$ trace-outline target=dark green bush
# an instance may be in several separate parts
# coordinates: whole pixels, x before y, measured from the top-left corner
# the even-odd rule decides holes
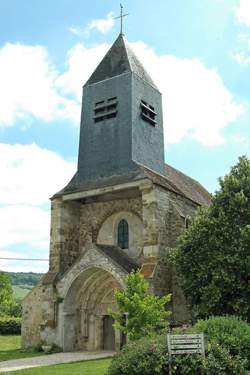
[[[250,370],[250,325],[244,321],[237,317],[233,316],[227,316],[223,317],[212,317],[206,320],[201,320],[196,323],[188,332],[204,332],[206,342],[211,344],[218,345],[228,350],[230,354],[234,357],[239,356],[242,358],[247,360],[247,365]]]
[[[145,338],[126,345],[121,352],[114,357],[108,371],[108,375],[159,375],[169,375],[169,359],[167,349],[166,337],[160,336],[154,339]],[[217,344],[209,344],[205,359],[199,355],[189,355],[173,356],[171,365],[172,371],[172,375],[246,375],[246,361],[238,356],[232,356],[227,349]]]
[[[21,318],[12,317],[6,316],[8,317],[0,317],[0,334],[3,335],[21,334]]]
[[[166,337],[160,336],[154,339],[150,338],[144,338],[130,343],[125,346],[113,359],[110,366],[108,371],[108,375],[130,375],[134,374],[139,375],[149,375],[158,374],[160,375],[167,374],[168,364],[168,358]]]

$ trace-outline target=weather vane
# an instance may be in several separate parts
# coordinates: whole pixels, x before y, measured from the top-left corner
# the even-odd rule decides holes
[[[127,12],[127,14],[123,14],[123,7],[121,3],[120,6],[120,16],[116,17],[113,18],[116,19],[120,19],[120,33],[123,34],[123,18],[129,15]]]

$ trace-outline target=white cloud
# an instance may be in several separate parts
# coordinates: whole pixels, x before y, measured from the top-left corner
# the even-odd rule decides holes
[[[0,144],[0,168],[1,172],[0,187],[0,216],[1,220],[0,231],[0,256],[6,256],[4,252],[6,251],[11,253],[10,257],[16,257],[27,258],[32,249],[32,258],[47,258],[49,249],[50,213],[49,197],[59,190],[64,187],[74,174],[76,167],[75,163],[64,160],[57,154],[51,151],[39,147],[35,144],[29,145],[16,145]],[[31,270],[30,262],[20,262],[6,261],[4,264],[0,261],[0,269],[11,270]],[[39,263],[35,265],[35,271],[46,270],[47,264]],[[13,246],[18,250],[12,251]],[[26,249],[25,254],[23,249]]]
[[[39,147],[35,144],[27,145],[18,145],[0,144],[0,168],[1,172],[0,189],[0,204],[21,205],[42,205],[49,202],[49,198],[57,191],[61,189],[70,180],[74,173],[76,168],[75,163],[66,161],[56,153]]]
[[[222,133],[223,129],[238,118],[244,111],[243,105],[237,103],[233,95],[226,87],[222,79],[216,70],[206,67],[203,62],[197,58],[189,59],[181,58],[171,55],[158,55],[144,43],[138,42],[131,45],[136,52],[141,61],[142,61],[163,94],[164,127],[165,129],[165,142],[176,143],[185,137],[190,137],[205,145],[214,145],[222,143],[224,141]]]
[[[48,249],[49,242],[48,239],[49,234],[50,212],[39,207],[26,206],[22,205],[15,205],[11,206],[0,207],[0,217],[3,218],[0,228],[0,248],[5,248],[13,245],[26,243],[34,249],[41,249],[45,244]]]
[[[79,119],[78,109],[74,101],[66,98],[61,95],[56,87],[55,82],[59,74],[49,60],[48,54],[46,49],[40,46],[28,46],[20,44],[14,44],[8,43],[0,49],[0,100],[1,104],[0,109],[0,127],[13,126],[18,119],[25,118],[32,116],[47,122],[60,118],[68,119],[72,120]]]
[[[248,0],[240,0],[238,6],[234,8],[236,16],[238,20],[238,21],[242,23],[248,27],[250,27],[250,1]]]
[[[250,35],[249,35],[245,33],[242,33],[238,34],[238,41],[237,52],[233,53],[232,56],[235,61],[239,64],[246,67],[246,66],[250,65]]]
[[[62,118],[68,118],[79,127],[82,87],[107,51],[110,46],[106,43],[89,48],[81,44],[77,44],[67,52],[66,71],[60,75],[50,62],[45,48],[7,44],[0,51],[0,99],[1,103],[0,112],[0,126],[11,126],[20,117],[32,116],[46,121],[50,121]],[[222,130],[231,123],[237,119],[244,110],[243,105],[237,103],[233,95],[226,87],[218,72],[214,69],[209,68],[197,58],[189,59],[179,58],[172,55],[158,55],[148,46],[141,42],[131,43],[134,50],[153,78],[163,94],[165,133],[165,142],[174,143],[181,141],[185,137],[189,137],[203,144],[214,145],[223,142]],[[239,53],[235,57],[240,63],[249,63],[245,56]]]
[[[114,14],[115,13],[111,12],[107,14],[106,18],[102,19],[95,19],[89,22],[86,27],[82,29],[77,26],[73,26],[69,27],[69,31],[74,34],[78,36],[82,36],[87,37],[89,36],[92,30],[96,30],[103,34],[105,34],[113,28],[115,23],[114,18]]]
[[[73,48],[68,51],[67,58],[67,70],[57,79],[56,84],[64,94],[69,94],[74,96],[77,100],[80,105],[82,96],[82,86],[88,79],[102,59],[103,57],[110,47],[110,45],[106,43],[100,44],[92,48],[86,48],[83,44],[77,43]]]
[[[183,59],[170,55],[158,55],[148,46],[141,42],[130,44],[158,86],[163,95],[163,104],[165,135],[165,143],[176,143],[181,141],[185,137],[189,137],[203,144],[210,145],[220,144],[224,141],[222,130],[227,126],[238,118],[244,111],[243,105],[237,103],[232,93],[228,90],[218,72],[205,66],[198,58],[188,59]],[[80,103],[81,97],[81,87],[79,82],[83,83],[87,80],[110,46],[106,44],[101,44],[88,49],[79,43],[68,52],[68,68],[66,72],[58,78],[57,83],[63,92],[74,95]]]

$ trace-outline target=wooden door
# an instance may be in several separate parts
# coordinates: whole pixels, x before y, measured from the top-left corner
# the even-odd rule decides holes
[[[115,332],[113,327],[114,321],[114,320],[111,316],[105,315],[103,319],[103,349],[106,350],[115,350]]]

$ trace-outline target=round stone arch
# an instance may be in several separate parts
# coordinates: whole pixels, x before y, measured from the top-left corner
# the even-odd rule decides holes
[[[106,218],[99,229],[97,237],[97,244],[108,245],[118,245],[118,226],[121,220],[126,220],[128,224],[129,230],[129,248],[124,250],[131,258],[138,259],[141,255],[143,248],[143,225],[142,221],[140,217],[134,213],[130,211],[120,211],[111,214],[110,216]]]
[[[62,331],[62,336],[61,338],[63,351],[84,350],[90,351],[106,349],[109,350],[118,350],[120,347],[120,334],[116,331],[112,331],[114,348],[105,348],[105,338],[103,332],[103,318],[108,316],[108,308],[116,310],[116,305],[114,297],[114,289],[123,289],[124,285],[119,276],[99,266],[89,266],[77,274],[71,285],[67,288],[63,302],[60,307],[61,311],[59,325]]]

